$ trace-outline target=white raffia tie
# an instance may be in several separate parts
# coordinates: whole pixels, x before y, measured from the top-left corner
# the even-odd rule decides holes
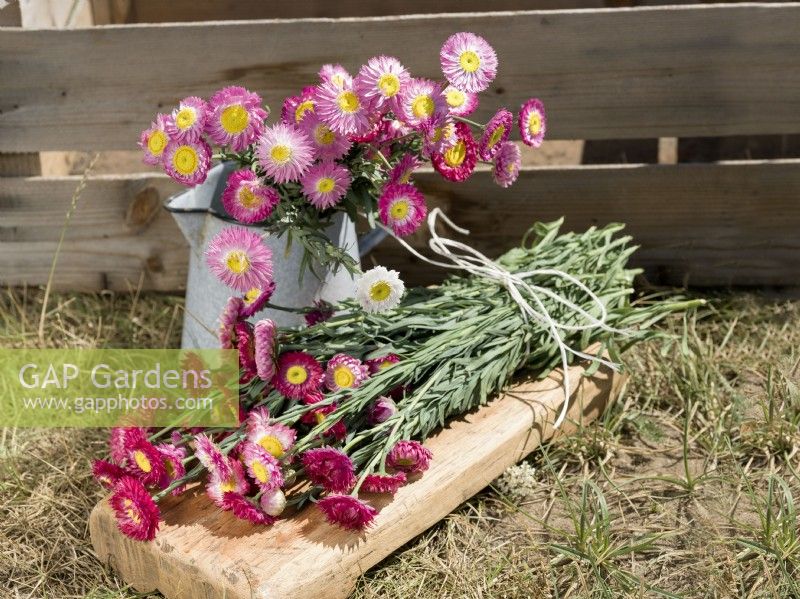
[[[505,288],[520,310],[526,323],[530,318],[544,325],[559,348],[563,370],[562,384],[564,395],[564,403],[553,428],[558,428],[564,420],[568,412],[570,393],[570,378],[568,364],[569,354],[604,365],[614,370],[618,370],[618,365],[601,357],[576,350],[567,345],[562,338],[561,332],[574,332],[595,329],[617,334],[629,334],[605,324],[608,317],[607,308],[601,299],[584,284],[572,275],[556,269],[537,269],[514,273],[510,272],[467,244],[440,236],[436,231],[436,222],[439,217],[452,229],[466,236],[470,232],[456,225],[438,208],[434,208],[426,219],[430,234],[429,247],[433,252],[449,262],[442,262],[425,257],[386,227],[385,230],[415,256],[426,263],[444,268],[462,270],[479,277],[493,280]],[[562,279],[574,285],[587,295],[598,308],[600,314],[597,318],[579,306],[549,289],[525,281],[534,276],[548,276]],[[564,306],[585,320],[585,324],[568,324],[559,322],[552,318],[540,296],[545,296]]]

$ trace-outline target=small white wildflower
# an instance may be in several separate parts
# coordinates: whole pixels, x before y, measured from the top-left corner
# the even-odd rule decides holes
[[[523,499],[531,494],[538,485],[536,473],[536,468],[526,461],[509,467],[503,474],[494,481],[494,486],[504,495],[517,499]]]
[[[363,274],[356,283],[356,298],[365,311],[375,313],[394,308],[398,306],[405,290],[404,285],[397,271],[391,270],[379,266],[371,269]]]

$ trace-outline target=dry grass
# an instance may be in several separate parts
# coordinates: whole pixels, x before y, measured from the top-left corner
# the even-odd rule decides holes
[[[710,307],[684,323],[679,317],[663,325],[678,341],[659,341],[634,349],[626,358],[632,378],[620,401],[586,434],[532,454],[526,467],[509,474],[365,576],[358,585],[355,597],[476,597],[800,597],[800,544],[795,501],[800,498],[800,392],[800,304],[742,296],[719,297]],[[85,523],[90,509],[101,495],[88,476],[88,459],[104,453],[104,431],[13,431],[6,429],[0,438],[0,582],[0,595],[11,597],[136,597],[93,559]],[[170,296],[84,295],[51,297],[46,340],[35,336],[42,293],[5,293],[0,300],[0,345],[7,347],[38,345],[73,347],[92,345],[155,347],[174,346],[179,340],[180,300]]]

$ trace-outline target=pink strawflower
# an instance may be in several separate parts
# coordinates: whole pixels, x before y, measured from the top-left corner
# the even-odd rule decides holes
[[[346,529],[360,531],[371,525],[378,511],[365,502],[349,495],[329,495],[317,501],[317,506],[324,514],[328,522]]]
[[[476,110],[479,104],[479,99],[477,94],[463,91],[451,85],[445,88],[444,93],[450,114],[454,116],[467,116]]]
[[[456,182],[464,181],[471,175],[477,162],[477,146],[470,129],[465,123],[460,122],[455,124],[456,142],[449,148],[440,153],[432,154],[431,161],[435,169],[446,179]]]
[[[481,160],[487,161],[493,158],[499,150],[501,145],[508,140],[514,121],[514,117],[512,113],[504,108],[500,108],[486,126],[479,142],[479,156]]]
[[[241,455],[247,471],[261,490],[266,491],[282,487],[284,483],[284,480],[279,461],[272,454],[261,446],[251,442],[245,441]]]
[[[313,426],[321,424],[326,421],[327,417],[335,412],[338,406],[338,403],[328,403],[304,413],[299,420],[303,423]],[[346,437],[347,433],[346,426],[342,420],[338,420],[331,424],[328,424],[322,434],[323,437],[340,441]],[[325,397],[318,391],[314,391],[304,397],[303,402],[308,405],[312,405],[321,402]]]
[[[390,184],[399,183],[404,184],[408,184],[413,173],[422,163],[417,157],[409,153],[405,153],[393,168],[389,171],[387,183]]]
[[[390,397],[380,396],[368,407],[367,414],[367,422],[372,426],[382,423],[392,417],[397,411],[397,407],[394,401]]]
[[[272,281],[263,287],[255,287],[248,290],[242,298],[242,304],[240,308],[240,316],[243,318],[248,318],[261,311],[271,298],[274,293],[276,286],[275,282]]]
[[[347,135],[335,132],[329,126],[316,115],[310,115],[303,120],[301,127],[307,134],[311,141],[318,158],[324,160],[337,160],[343,158],[348,152],[353,143]]]
[[[346,69],[339,64],[324,64],[321,68],[318,74],[322,83],[331,83],[339,88],[344,88],[352,85],[353,79]]]
[[[489,43],[482,37],[470,32],[460,32],[449,37],[442,46],[440,53],[440,62],[443,73],[449,82],[457,88],[466,92],[475,93],[485,91],[496,76],[498,64],[496,53]]]
[[[280,515],[284,510],[287,504],[285,495],[281,489],[275,489],[264,493],[261,497],[259,503],[262,511],[271,516],[276,517]]]
[[[363,482],[360,490],[369,493],[395,494],[399,488],[408,482],[405,472],[398,472],[394,474],[371,474],[366,476]]]
[[[202,465],[207,470],[212,474],[222,479],[229,478],[232,474],[231,461],[207,435],[203,433],[199,433],[195,435],[194,444],[195,456]]]
[[[347,492],[353,487],[356,481],[353,463],[345,453],[338,449],[328,446],[324,446],[306,451],[301,458],[307,478],[315,485],[321,486],[330,492]]]
[[[160,454],[154,445],[145,439],[140,439],[133,444],[128,450],[124,467],[127,473],[141,480],[144,484],[149,486],[158,484],[166,473],[163,461]]]
[[[267,286],[273,281],[272,254],[258,233],[252,230],[240,227],[226,227],[213,238],[208,245],[205,253],[208,265],[213,273],[225,284],[239,291],[246,292],[253,288],[263,288]]]
[[[268,111],[263,108],[261,97],[257,94],[237,86],[232,86],[220,90],[213,95],[209,103],[209,111],[206,126],[206,132],[214,143],[221,146],[229,146],[232,151],[241,152],[254,142],[264,129],[264,122],[268,115]]]
[[[381,357],[366,360],[365,363],[368,367],[371,374],[374,374],[391,366],[399,362],[401,358],[396,354],[390,353]]]
[[[371,129],[373,124],[370,119],[371,113],[371,107],[368,101],[350,84],[341,87],[332,82],[321,83],[317,88],[315,96],[316,106],[316,115],[335,132],[345,135],[364,135]]]
[[[194,142],[173,140],[168,143],[163,153],[163,165],[167,174],[178,182],[188,186],[196,185],[204,182],[211,164],[211,148],[205,141],[199,140]]]
[[[410,79],[410,75],[397,58],[382,55],[370,59],[366,64],[362,66],[355,80],[355,86],[361,96],[371,103],[375,109],[390,108],[394,110],[398,105],[397,101],[403,88]]]
[[[424,125],[440,125],[449,112],[445,97],[439,84],[431,80],[418,78],[410,80],[403,90],[399,101],[400,109],[404,119],[408,124],[418,127]]]
[[[379,134],[378,141],[380,143],[387,143],[412,132],[412,128],[402,121],[398,119],[390,120],[387,119],[382,121],[381,133]]]
[[[227,301],[220,318],[220,326],[218,336],[220,341],[221,349],[235,349],[235,327],[240,318],[242,308],[244,304],[243,299],[237,296],[232,296]]]
[[[518,125],[523,142],[528,146],[539,147],[544,139],[546,132],[546,117],[544,105],[541,100],[535,98],[531,98],[522,105],[519,114]]]
[[[170,140],[166,128],[170,118],[163,114],[157,114],[155,120],[151,123],[150,127],[141,132],[138,144],[143,151],[143,162],[152,165],[157,165],[162,163],[164,151]]]
[[[140,541],[149,541],[154,539],[159,526],[159,520],[160,514],[157,506],[141,481],[129,476],[124,476],[117,482],[109,502],[116,515],[117,524],[121,532],[127,536]]]
[[[293,429],[283,424],[271,421],[268,409],[264,407],[259,407],[251,411],[247,418],[247,440],[262,447],[274,457],[280,459],[293,447],[298,433]]]
[[[182,478],[186,475],[186,471],[183,461],[186,457],[186,450],[182,447],[178,447],[171,443],[163,443],[156,446],[156,448],[160,454],[164,464],[165,470],[165,475],[162,479],[159,485],[162,489],[167,487],[174,482]],[[180,485],[171,491],[172,496],[179,496],[185,489],[185,485]]]
[[[422,193],[412,184],[394,184],[385,186],[378,202],[379,214],[382,223],[393,230],[398,236],[406,236],[416,231],[427,214],[427,207]]]
[[[165,127],[170,139],[185,142],[195,142],[199,140],[204,131],[206,124],[208,109],[206,102],[200,98],[195,96],[192,96],[182,99],[178,107],[174,109]]]
[[[106,460],[96,460],[92,461],[92,472],[95,479],[104,487],[111,490],[119,480],[126,475],[125,471],[118,465]]]
[[[324,161],[311,167],[301,180],[303,192],[313,206],[320,210],[326,209],[334,206],[344,197],[351,183],[351,177],[348,169],[332,161]]]
[[[369,372],[368,367],[356,358],[340,353],[335,355],[328,361],[325,376],[325,383],[327,388],[331,391],[335,392],[343,389],[358,388],[369,376]]]
[[[397,442],[390,451],[387,457],[386,464],[390,468],[408,473],[417,473],[422,472],[428,469],[432,456],[431,452],[420,443],[416,441],[403,440]]]
[[[264,133],[259,137],[256,149],[256,154],[259,164],[269,176],[279,183],[299,180],[315,160],[313,145],[307,134],[297,126],[280,123],[270,127],[266,127]]]
[[[315,111],[314,92],[315,86],[307,86],[302,90],[300,95],[287,97],[284,101],[281,112],[281,123],[298,125],[312,116]]]
[[[282,353],[278,359],[276,375],[273,379],[273,385],[284,396],[291,399],[301,399],[311,391],[319,389],[322,381],[323,372],[321,367],[314,357],[307,353],[298,351]]]
[[[494,181],[500,186],[505,188],[513,184],[518,177],[521,164],[521,152],[518,146],[512,142],[504,142],[497,153],[494,158],[494,167],[492,173]]]
[[[458,140],[456,125],[449,117],[438,125],[425,125],[422,127],[423,137],[423,156],[430,157],[437,153],[442,153],[454,147]]]
[[[225,476],[215,473],[211,474],[206,485],[206,491],[208,495],[217,506],[224,508],[225,505],[224,498],[227,493],[236,493],[241,495],[245,495],[249,492],[250,487],[245,477],[243,465],[239,460],[229,460],[230,465],[229,474]]]
[[[316,300],[314,303],[314,308],[307,312],[304,317],[307,326],[313,326],[319,323],[324,322],[331,318],[334,314],[333,306],[324,300]]]
[[[116,427],[111,430],[109,443],[110,449],[110,454],[113,461],[119,464],[123,463],[127,458],[129,453],[134,445],[141,441],[147,441],[146,430],[136,427]]]
[[[223,510],[230,511],[238,518],[255,524],[266,525],[271,525],[275,523],[276,519],[264,512],[255,505],[246,497],[236,492],[225,492],[219,505]]]
[[[275,322],[269,319],[265,319],[257,322],[254,328],[255,346],[255,358],[257,373],[262,380],[269,382],[275,374],[276,370],[275,365],[276,339],[277,328]]]
[[[276,189],[262,183],[254,172],[248,169],[242,169],[233,172],[229,177],[222,198],[223,207],[228,214],[236,220],[243,223],[250,224],[262,221],[270,216],[274,208],[280,201],[280,197]]]
[[[239,321],[235,327],[236,347],[238,351],[240,368],[243,371],[242,376],[242,382],[248,382],[257,375],[257,370],[255,352],[255,345],[252,325],[245,321]]]

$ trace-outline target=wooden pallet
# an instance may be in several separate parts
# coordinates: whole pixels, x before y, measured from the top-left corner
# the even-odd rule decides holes
[[[544,441],[569,433],[598,417],[615,396],[624,377],[602,368],[593,377],[581,377],[583,367],[572,366],[573,390],[570,421],[555,433],[551,425],[563,401],[559,372],[542,381],[517,384],[503,396],[462,419],[456,420],[426,443],[434,455],[430,469],[417,480],[401,489],[393,499],[373,495],[368,500],[380,510],[374,526],[360,536],[328,525],[314,506],[269,528],[251,525],[215,508],[201,491],[191,492],[162,504],[163,525],[153,543],[137,543],[119,533],[107,500],[97,505],[90,516],[91,539],[99,559],[111,565],[127,582],[140,591],[160,590],[168,599],[206,599],[343,598],[349,595],[360,575],[420,533],[432,526]]]

